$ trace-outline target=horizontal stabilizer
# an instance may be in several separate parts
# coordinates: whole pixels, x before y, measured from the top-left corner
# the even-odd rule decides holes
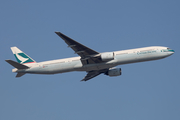
[[[18,69],[28,69],[29,67],[21,64],[12,60],[4,60],[13,66]]]
[[[24,75],[25,74],[27,73],[17,73],[16,77],[20,77]]]

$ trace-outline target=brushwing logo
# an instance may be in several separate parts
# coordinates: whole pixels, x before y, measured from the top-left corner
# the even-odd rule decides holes
[[[25,55],[22,56],[17,53],[15,53],[16,59],[17,57],[18,62],[22,64],[22,63],[26,63],[24,62],[26,61],[30,58],[26,58],[22,57]],[[23,53],[22,52],[22,54],[23,54]]]

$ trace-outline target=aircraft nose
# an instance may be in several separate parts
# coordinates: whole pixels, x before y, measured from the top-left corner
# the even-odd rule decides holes
[[[176,52],[174,50],[170,49],[168,51],[170,55],[174,54]]]

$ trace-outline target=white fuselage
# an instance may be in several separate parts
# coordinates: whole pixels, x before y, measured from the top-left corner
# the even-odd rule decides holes
[[[24,64],[30,68],[28,69],[24,69],[16,70],[18,69],[13,69],[13,72],[34,73],[32,74],[52,74],[68,72],[75,71],[86,71],[99,70],[114,67],[118,65],[133,63],[147,61],[161,59],[169,56],[173,54],[174,52],[174,51],[166,47],[154,46],[150,47],[146,47],[142,48],[125,50],[119,51],[115,51],[114,54],[114,60],[112,60],[105,62],[100,63],[83,65],[81,62],[81,57],[74,57],[70,58],[62,59],[55,60],[42,62],[29,64]]]

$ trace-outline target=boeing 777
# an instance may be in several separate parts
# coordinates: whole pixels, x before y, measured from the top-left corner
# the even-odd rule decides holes
[[[60,37],[67,43],[68,47],[72,48],[79,57],[75,57],[41,62],[37,62],[16,47],[11,47],[11,49],[17,61],[18,62],[16,62],[12,60],[5,60],[14,67],[16,67],[11,71],[17,73],[16,77],[20,77],[27,73],[34,74],[52,74],[68,72],[77,71],[86,71],[87,75],[82,79],[82,81],[86,81],[99,75],[103,73],[111,77],[113,76],[117,76],[121,75],[121,68],[117,68],[114,66],[132,63],[162,59],[171,55],[175,52],[171,49],[167,47],[158,46],[154,46],[141,48],[125,50],[109,52],[106,52],[100,53],[81,44],[65,35],[60,32],[54,32]]]

